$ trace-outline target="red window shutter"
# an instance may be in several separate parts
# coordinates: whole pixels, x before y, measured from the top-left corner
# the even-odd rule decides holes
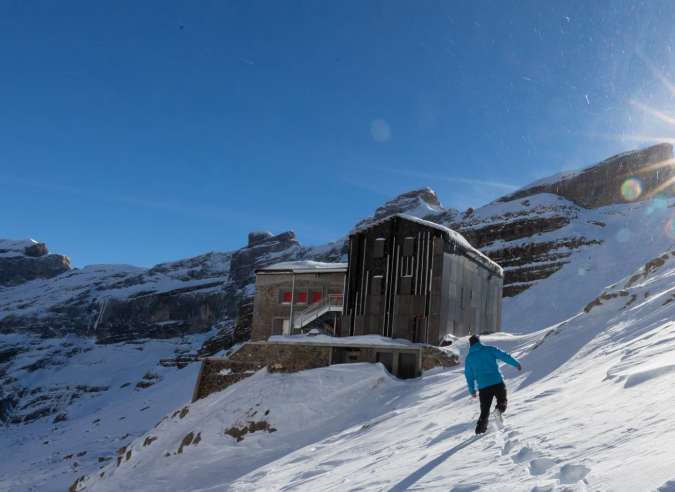
[[[291,303],[292,301],[292,293],[290,292],[284,292],[283,295],[283,303]]]
[[[298,301],[296,301],[300,304],[306,304],[307,302],[307,292],[305,291],[303,292],[299,292],[298,295]]]
[[[316,303],[320,301],[322,298],[322,292],[313,292],[312,295],[312,303]]]

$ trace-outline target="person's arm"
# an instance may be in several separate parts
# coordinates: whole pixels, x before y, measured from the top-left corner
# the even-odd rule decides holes
[[[520,362],[516,359],[506,352],[494,346],[490,346],[491,351],[496,358],[505,362],[508,364],[521,370],[522,366]]]
[[[467,383],[468,388],[471,395],[475,397],[476,392],[475,385],[475,379],[473,371],[470,364],[468,360],[465,360],[465,375]]]

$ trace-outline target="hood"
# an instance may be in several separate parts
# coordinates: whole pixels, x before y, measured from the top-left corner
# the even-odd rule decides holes
[[[485,347],[485,344],[482,342],[478,342],[471,346],[469,352],[470,353],[475,352],[480,350]]]

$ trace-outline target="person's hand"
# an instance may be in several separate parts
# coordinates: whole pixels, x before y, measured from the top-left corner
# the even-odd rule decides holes
[[[522,364],[518,366],[517,369],[518,371],[522,371],[523,368]]]
[[[477,393],[472,393],[472,398],[476,398],[477,397]]]

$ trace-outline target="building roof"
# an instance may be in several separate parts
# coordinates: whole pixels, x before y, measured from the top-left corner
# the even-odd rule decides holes
[[[348,264],[346,263],[332,263],[320,262],[309,260],[305,260],[301,261],[295,261],[278,263],[261,269],[256,270],[256,274],[262,274],[313,273],[346,273]]]
[[[350,233],[350,236],[353,236],[391,220],[397,218],[417,223],[421,225],[441,231],[444,235],[445,240],[452,243],[466,254],[491,270],[503,277],[503,271],[502,267],[475,248],[459,233],[445,226],[416,217],[404,214],[398,213],[389,216],[370,224]]]

